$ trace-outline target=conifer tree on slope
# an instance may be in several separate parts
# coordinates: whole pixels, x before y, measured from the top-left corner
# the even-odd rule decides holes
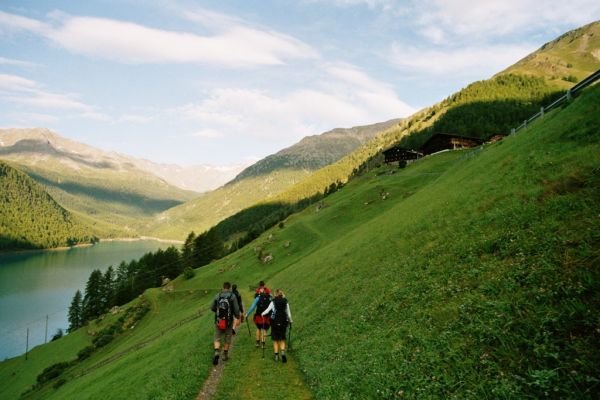
[[[103,305],[103,297],[102,284],[103,276],[100,270],[95,270],[91,273],[86,285],[85,294],[83,301],[83,311],[82,313],[84,322],[94,319],[101,315],[104,310]]]
[[[81,290],[77,290],[72,300],[68,313],[68,317],[69,325],[68,332],[71,332],[77,329],[83,325],[82,316],[82,295],[80,291]]]

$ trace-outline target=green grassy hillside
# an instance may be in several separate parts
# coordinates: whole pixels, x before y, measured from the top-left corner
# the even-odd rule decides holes
[[[0,161],[0,251],[46,248],[73,245],[80,243],[89,243],[97,232],[84,225],[70,213],[55,202],[53,198],[45,192],[43,188],[28,176],[4,162]]]
[[[538,76],[542,77],[554,85],[564,89],[571,87],[574,83],[583,79],[600,68],[600,23],[598,21],[568,32],[541,47],[540,49],[521,60],[500,74],[513,73]]]
[[[565,107],[551,112],[520,133],[477,152],[447,152],[425,158],[400,171],[382,168],[365,173],[325,200],[325,207],[318,212],[312,207],[288,218],[283,229],[275,227],[249,246],[199,270],[191,280],[176,279],[173,292],[151,289],[144,296],[152,311],[134,327],[118,335],[113,342],[64,372],[60,377],[25,398],[190,398],[195,398],[211,368],[212,315],[206,311],[212,296],[224,280],[236,281],[242,289],[264,278],[271,287],[285,288],[294,316],[292,361],[285,365],[263,359],[242,330],[214,398],[264,398],[266,387],[287,388],[269,393],[274,398],[594,398],[600,379],[598,345],[600,230],[600,87],[594,87]],[[36,375],[53,362],[72,359],[85,337],[116,321],[118,314],[32,351],[29,362],[20,357],[0,363],[0,397],[12,399],[32,386]],[[273,263],[261,265],[252,249],[257,244],[274,255]],[[390,192],[386,201],[378,195],[381,191]],[[66,348],[61,360],[56,354]]]
[[[182,240],[192,231],[199,233],[203,232],[224,219],[260,201],[268,201],[289,187],[301,181],[310,175],[311,171],[305,170],[288,170],[284,169],[271,172],[266,176],[250,177],[231,182],[224,186],[178,206],[170,209],[158,215],[150,222],[140,228],[149,235],[164,238]]]

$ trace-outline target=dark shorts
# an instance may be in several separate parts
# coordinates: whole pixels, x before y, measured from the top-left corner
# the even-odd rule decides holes
[[[287,322],[283,323],[273,323],[272,325],[271,336],[274,341],[282,341],[286,339],[286,337],[285,337],[288,324],[287,325]]]
[[[222,341],[225,344],[230,344],[232,339],[232,326],[230,326],[226,329],[224,330],[220,330],[215,324],[215,329],[214,340],[215,342],[220,341],[218,342]]]
[[[253,320],[258,330],[259,329],[263,329],[268,330],[271,322],[269,317],[265,316],[264,317],[258,314],[255,314]]]

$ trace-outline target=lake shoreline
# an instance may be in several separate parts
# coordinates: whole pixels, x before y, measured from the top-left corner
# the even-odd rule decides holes
[[[28,249],[4,251],[0,251],[0,256],[9,255],[27,254],[31,253],[31,254],[47,252],[65,251],[77,248],[93,247],[97,243],[82,243],[71,246],[63,246],[51,248],[37,249]],[[146,236],[139,236],[141,237],[125,238],[105,238],[99,239],[98,243],[103,242],[128,242],[143,241],[147,240],[162,243],[183,244],[183,241],[167,239],[163,239]]]
[[[171,239],[163,239],[154,237],[144,236],[139,236],[141,237],[127,238],[112,238],[100,239],[100,242],[130,242],[148,240],[154,241],[162,243],[182,244],[185,242],[183,241]]]

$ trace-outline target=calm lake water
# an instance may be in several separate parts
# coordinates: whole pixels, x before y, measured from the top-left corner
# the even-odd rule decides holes
[[[48,318],[48,342],[59,327],[65,330],[68,326],[67,311],[75,292],[78,288],[84,293],[85,285],[92,270],[97,269],[104,271],[112,264],[115,269],[120,262],[140,258],[143,254],[162,248],[167,248],[169,244],[156,241],[145,240],[128,242],[103,242],[90,247],[74,248],[62,251],[30,252],[0,255],[0,360],[25,353],[27,328],[29,328],[29,348],[44,343],[46,328],[46,314]]]

